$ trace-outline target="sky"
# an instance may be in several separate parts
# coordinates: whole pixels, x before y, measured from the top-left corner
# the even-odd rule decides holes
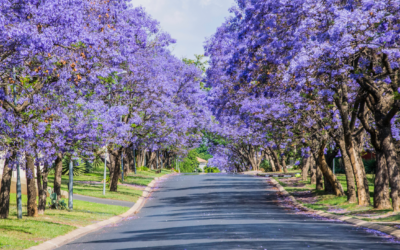
[[[204,54],[203,44],[206,38],[214,34],[216,30],[225,20],[230,14],[228,10],[235,4],[235,0],[131,0],[132,6],[143,6],[152,17],[160,22],[162,30],[168,32],[172,37],[177,40],[177,43],[171,46],[172,53],[179,58],[190,58],[194,59],[194,54]]]

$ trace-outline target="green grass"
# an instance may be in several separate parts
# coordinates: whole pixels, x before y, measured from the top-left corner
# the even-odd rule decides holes
[[[26,217],[26,208],[27,198],[24,194],[22,197],[23,209],[23,219],[17,220],[16,199],[16,195],[12,193],[10,201],[10,214],[9,219],[0,220],[0,249],[25,249],[69,232],[79,227],[86,226],[126,212],[130,208],[124,207],[100,204],[74,200],[74,208],[72,211],[68,210],[54,210],[46,209],[45,214],[36,218]],[[103,185],[91,185],[74,182],[74,194],[78,194],[101,198],[120,200],[134,202],[142,195],[142,190],[134,187],[130,187],[119,185],[118,192],[110,192],[107,184],[106,195],[102,196]],[[147,186],[155,177],[159,177],[173,172],[169,170],[163,170],[157,175],[153,169],[149,171],[138,171],[136,176],[132,173],[125,177],[123,183]],[[90,173],[79,176],[74,176],[74,181],[91,181],[100,182],[103,178],[103,172],[99,169]],[[62,176],[62,190],[67,191],[68,176]],[[54,175],[49,175],[48,185],[53,187]],[[64,200],[68,203],[67,199]]]
[[[78,194],[100,198],[119,200],[132,202],[136,202],[142,194],[142,190],[138,189],[138,188],[119,185],[117,192],[110,192],[108,184],[106,187],[106,195],[103,195],[103,184],[87,184],[77,183],[77,181],[90,181],[101,182],[103,179],[103,174],[98,171],[95,172],[86,174],[78,176],[74,176],[74,194]],[[131,173],[127,176],[124,177],[124,184],[130,184],[146,186],[156,177],[160,177],[166,174],[173,173],[169,170],[163,170],[158,174],[156,174],[154,169],[149,171],[141,171],[136,173],[138,174]],[[67,175],[63,175],[61,189],[67,191],[68,191],[68,186],[69,178]],[[48,181],[50,186],[52,187],[54,182],[54,175],[49,175]]]
[[[399,222],[400,225],[400,214],[398,214],[396,215],[390,216],[385,218],[373,219],[365,219],[368,221],[386,222]],[[387,210],[388,212],[392,212],[391,210]]]
[[[313,204],[307,203],[303,203],[304,206],[317,210],[327,211],[330,209],[344,209],[351,212],[350,214],[362,212],[372,213],[380,210],[374,210],[372,206],[365,207],[363,206],[358,206],[356,202],[356,204],[351,204],[347,202],[347,196],[337,197],[331,194],[327,194],[323,191],[319,191],[315,189],[315,185],[310,185],[310,178],[306,181],[301,181],[299,182],[307,185],[300,187],[289,187],[287,184],[280,181],[281,177],[274,177],[289,193],[293,193],[297,191],[312,191],[317,197],[318,201]],[[371,204],[373,204],[374,180],[372,175],[368,174],[367,176],[369,187],[370,194],[371,198]],[[343,174],[337,174],[336,176],[342,185],[346,194],[347,188],[346,176]],[[381,212],[386,212],[385,210]],[[337,212],[340,213],[340,211]]]
[[[130,208],[124,207],[107,205],[101,204],[101,205],[93,203],[74,200],[74,210],[54,210],[46,209],[45,214],[35,218],[26,216],[26,211],[27,195],[22,195],[23,213],[23,218],[20,220],[17,219],[16,201],[15,194],[12,194],[10,201],[10,215],[8,219],[0,220],[0,249],[25,249],[69,232],[77,228],[101,221],[125,212]]]

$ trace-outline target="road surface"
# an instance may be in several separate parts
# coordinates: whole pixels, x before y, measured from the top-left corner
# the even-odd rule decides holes
[[[216,174],[206,175],[186,175],[174,176],[159,184],[159,190],[153,193],[136,218],[132,218],[112,227],[108,227],[85,236],[58,249],[67,250],[76,250],[80,249],[91,250],[117,250],[140,249],[155,250],[178,249],[182,250],[235,249],[375,249],[383,250],[390,249],[400,249],[400,245],[356,227],[344,223],[321,220],[294,213],[277,205],[275,191],[261,178],[239,175]]]

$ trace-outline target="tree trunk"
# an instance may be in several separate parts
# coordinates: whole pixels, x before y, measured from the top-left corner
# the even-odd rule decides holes
[[[133,149],[131,148],[127,148],[125,154],[127,158],[127,162],[129,162],[129,172],[135,171],[134,170],[134,160]]]
[[[119,177],[121,172],[121,166],[120,164],[121,154],[120,150],[117,150],[110,153],[111,159],[111,163],[113,170],[112,178],[110,174],[110,191],[115,192],[117,192],[118,186]]]
[[[123,152],[124,158],[123,157],[124,163],[123,161],[124,169],[124,176],[128,176],[129,172],[130,173],[132,166],[131,168],[131,163],[130,159],[131,149],[129,148],[123,148]]]
[[[394,211],[396,212],[400,211],[400,199],[399,195],[400,191],[400,183],[399,170],[397,166],[396,159],[397,157],[392,140],[391,128],[389,123],[389,126],[380,129],[379,133],[381,138],[382,144],[382,149],[385,155],[388,173],[389,175],[389,180],[391,191],[390,195],[392,200],[392,206]]]
[[[316,189],[319,190],[324,190],[323,181],[323,174],[320,167],[320,163],[318,161],[316,164]]]
[[[157,167],[156,164],[156,152],[151,151],[149,154],[149,158],[148,165],[149,165],[151,170],[153,170]]]
[[[36,200],[36,195],[37,193],[35,179],[35,169],[34,158],[28,154],[26,152],[26,169],[27,189],[27,199],[28,197],[27,206],[27,215],[31,217],[36,217],[38,216],[38,212]]]
[[[310,167],[311,157],[307,157],[309,158],[303,158],[303,162],[302,175],[302,179],[303,181],[307,181],[309,169]]]
[[[357,198],[355,184],[354,175],[351,163],[345,148],[345,144],[344,140],[338,140],[336,142],[339,147],[341,151],[343,164],[344,166],[346,178],[347,186],[347,201],[350,203],[355,203],[357,202]]]
[[[281,166],[284,172],[284,173],[288,173],[288,171],[286,167],[286,157],[283,153],[283,155],[281,155]]]
[[[37,182],[39,198],[38,209],[38,214],[43,215],[45,210],[46,204],[47,193],[48,177],[48,164],[47,161],[44,165],[42,172],[40,169],[40,165],[38,163],[37,168]],[[43,184],[42,182],[43,180]]]
[[[275,151],[270,147],[268,147],[271,153],[272,159],[273,159],[278,172],[282,172],[282,168],[279,162],[278,156],[277,155]]]
[[[8,158],[5,159],[5,163],[1,182],[0,197],[0,219],[4,219],[8,218],[9,214],[10,191],[11,189],[12,169],[10,166],[10,160],[15,158],[15,153],[13,153],[12,157]]]
[[[317,167],[316,163],[314,159],[314,156],[313,155],[309,157],[311,158],[310,161],[310,167],[311,171],[310,184],[315,185],[317,184]]]
[[[343,188],[341,184],[331,170],[327,164],[325,158],[324,151],[325,147],[325,143],[324,142],[322,146],[321,144],[318,154],[318,159],[319,163],[318,166],[321,170],[323,174],[327,179],[330,183],[334,190],[335,195],[338,196],[343,196],[344,194]]]
[[[375,174],[374,193],[374,208],[379,209],[387,209],[391,208],[390,200],[389,195],[389,181],[387,168],[386,159],[384,153],[381,151],[376,151],[376,163],[377,165]]]
[[[63,155],[62,153],[58,153],[58,156],[56,160],[55,161],[54,167],[55,167],[54,187],[54,193],[56,193],[57,197],[57,201],[60,200],[61,196],[61,187],[62,163]]]
[[[271,166],[272,172],[276,172],[276,169],[275,164],[272,158],[269,154],[266,154],[266,156]]]

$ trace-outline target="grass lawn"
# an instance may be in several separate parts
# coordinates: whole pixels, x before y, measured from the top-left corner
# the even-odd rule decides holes
[[[344,214],[352,216],[356,216],[361,219],[372,220],[375,220],[369,217],[380,216],[393,211],[391,210],[377,210],[372,207],[374,206],[360,206],[356,204],[351,204],[347,202],[347,196],[337,197],[331,194],[327,194],[323,191],[319,191],[315,189],[315,185],[310,185],[310,177],[307,181],[303,181],[299,178],[288,178],[274,177],[280,184],[300,202],[305,206],[313,209],[340,214]],[[367,175],[371,200],[371,204],[373,204],[374,180],[372,175]],[[347,192],[347,186],[345,174],[337,174],[336,176],[341,183],[345,192]],[[395,215],[390,217],[377,219],[377,221],[400,221],[400,215]],[[307,196],[310,198],[303,198]]]
[[[103,185],[94,183],[90,184],[79,183],[79,181],[86,181],[101,182],[103,179],[103,173],[99,171],[94,171],[94,172],[78,176],[74,176],[74,194],[78,194],[100,198],[112,199],[132,202],[136,202],[142,194],[142,190],[140,188],[132,186],[132,187],[120,185],[118,187],[118,192],[110,192],[108,184],[106,187],[106,195],[103,195]],[[124,177],[124,184],[129,184],[145,186],[149,184],[156,177],[160,177],[166,174],[173,173],[169,170],[163,170],[158,174],[156,174],[154,169],[149,171],[138,171],[136,175],[133,173],[128,174],[130,175]],[[67,175],[63,175],[61,189],[67,191],[68,191],[68,182],[69,178]],[[49,186],[53,186],[54,179],[54,175],[49,175]]]
[[[0,220],[0,249],[25,249],[69,232],[77,228],[101,221],[125,212],[130,208],[117,206],[107,205],[80,201],[74,200],[74,210],[54,210],[46,209],[45,214],[35,218],[26,216],[26,210],[27,196],[22,195],[23,213],[23,219],[17,220],[16,195],[12,194],[10,201],[10,214],[9,219]]]

